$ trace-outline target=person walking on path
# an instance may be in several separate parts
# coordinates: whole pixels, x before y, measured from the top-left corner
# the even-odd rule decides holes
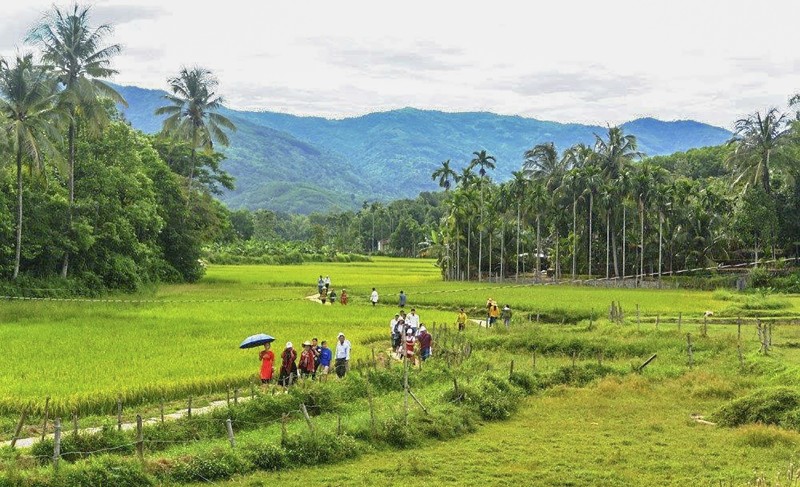
[[[399,307],[403,309],[406,305],[407,299],[407,295],[403,292],[405,291],[401,290],[399,296]]]
[[[314,378],[315,368],[315,355],[310,341],[303,342],[303,350],[301,353],[299,365],[299,371],[301,376]]]
[[[344,378],[349,367],[349,363],[351,348],[350,340],[346,340],[344,333],[340,332],[338,335],[338,341],[336,347],[336,352],[335,356],[336,360],[335,365],[336,369],[336,373],[339,378]]]
[[[311,342],[312,344],[312,351],[314,354],[314,358],[315,372],[319,366],[320,362],[320,355],[322,348],[318,343],[318,338],[314,337]]]
[[[376,288],[372,288],[372,294],[371,292],[370,302],[371,300],[373,306],[376,306],[378,302],[379,298],[378,291],[377,293]]]
[[[396,336],[396,329],[397,323],[400,319],[400,315],[399,314],[395,314],[393,319],[390,322],[390,331],[392,344],[393,348],[395,346]]]
[[[500,311],[497,305],[493,304],[490,309],[489,314],[489,318],[488,327],[492,327],[493,326],[500,315]]]
[[[263,350],[259,352],[259,360],[261,361],[260,378],[262,384],[269,384],[273,378],[275,354],[270,349],[272,344],[266,343]]]
[[[297,358],[297,353],[293,348],[292,342],[287,342],[285,350],[281,353],[281,360],[282,360],[279,378],[280,386],[287,387],[292,384],[297,374],[297,367],[295,362]]]
[[[324,280],[324,286],[327,291],[329,289],[331,285],[331,281],[330,276],[326,276]]]
[[[337,296],[335,290],[331,290],[329,296],[329,300],[331,304],[334,304],[336,300]]]
[[[412,365],[416,365],[417,363],[415,356],[415,350],[416,339],[413,333],[408,332],[405,337],[405,359],[411,361]]]
[[[348,301],[348,297],[347,293],[345,289],[342,289],[341,295],[340,298],[340,303],[343,305],[347,305]]]
[[[506,304],[502,310],[501,317],[506,328],[508,329],[510,325],[510,323],[512,316],[512,311],[510,307]]]
[[[416,314],[416,311],[413,307],[410,312],[407,316],[405,320],[406,324],[411,328],[411,334],[416,336],[420,323],[420,318],[418,314]]]
[[[319,357],[319,372],[321,376],[321,381],[323,378],[327,379],[332,358],[332,352],[327,345],[327,341],[322,341],[321,346]]]
[[[420,353],[420,357],[422,361],[426,361],[431,355],[432,339],[432,335],[428,333],[426,328],[423,324],[420,328],[420,332],[417,339],[419,345]]]
[[[328,291],[327,288],[323,287],[320,292],[319,297],[320,300],[323,305],[325,305],[327,300],[327,295]]]
[[[318,281],[317,286],[318,284],[318,293],[320,293],[321,295],[322,290],[324,287],[324,280],[322,276],[323,275],[320,275]]]
[[[468,317],[464,311],[464,308],[460,308],[460,311],[457,316],[457,320],[458,330],[462,332],[465,328]]]

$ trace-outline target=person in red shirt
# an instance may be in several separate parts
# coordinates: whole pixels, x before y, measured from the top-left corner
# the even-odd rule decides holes
[[[412,362],[413,365],[416,365],[417,363],[414,350],[416,341],[414,336],[411,332],[407,332],[405,346],[406,355],[406,359]]]
[[[420,328],[420,332],[417,338],[417,341],[419,345],[420,353],[421,360],[424,361],[431,356],[432,339],[432,335],[428,333],[426,328],[423,324]]]
[[[297,352],[294,350],[291,342],[287,342],[285,350],[282,352],[281,357],[282,360],[279,378],[279,382],[281,386],[286,387],[292,383],[296,377],[297,373],[297,367],[295,362],[297,358]]]
[[[348,296],[345,289],[342,289],[342,291],[340,297],[340,303],[343,305],[347,305],[348,300]]]
[[[261,362],[260,377],[262,384],[266,384],[270,383],[273,377],[275,355],[270,349],[272,344],[266,343],[263,350],[259,352],[259,359]]]
[[[300,357],[299,370],[301,376],[305,377],[309,376],[313,379],[316,368],[315,365],[315,354],[312,348],[312,343],[306,340],[303,344],[303,350]]]

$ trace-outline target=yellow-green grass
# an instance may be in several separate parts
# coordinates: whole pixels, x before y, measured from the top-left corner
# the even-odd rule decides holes
[[[163,286],[151,293],[118,297],[126,301],[142,299],[149,302],[106,302],[8,301],[0,303],[0,343],[4,343],[0,363],[0,411],[11,416],[29,402],[40,410],[49,395],[55,411],[113,412],[118,394],[130,405],[222,390],[229,384],[245,384],[258,371],[257,351],[240,351],[236,345],[249,334],[264,332],[277,336],[276,352],[289,340],[297,344],[314,336],[333,342],[338,331],[344,331],[354,344],[354,358],[367,357],[378,338],[388,343],[388,322],[394,313],[397,293],[402,289],[409,295],[409,306],[418,305],[424,322],[453,322],[457,305],[469,306],[479,319],[487,296],[517,309],[516,321],[529,312],[564,312],[584,316],[605,314],[612,299],[621,302],[630,320],[636,304],[640,304],[643,316],[668,315],[700,316],[705,309],[720,310],[731,304],[729,299],[716,299],[712,293],[677,290],[639,290],[560,286],[517,286],[512,282],[504,284],[443,282],[432,260],[378,258],[368,263],[326,263],[291,266],[210,266],[206,277],[197,284]],[[315,293],[318,275],[331,275],[334,289],[348,288],[351,305],[321,306],[304,298]],[[765,315],[791,315],[800,309],[799,297],[784,297],[789,308],[765,311]],[[374,309],[367,300],[372,287],[379,288],[382,305]],[[474,326],[468,333],[478,334]]]

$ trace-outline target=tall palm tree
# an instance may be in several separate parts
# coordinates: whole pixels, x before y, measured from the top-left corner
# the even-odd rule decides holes
[[[448,159],[442,163],[442,166],[436,169],[432,174],[432,180],[437,180],[440,187],[445,189],[445,192],[449,190],[451,186],[451,179],[455,181],[458,175],[450,166],[450,160]]]
[[[528,150],[524,154],[523,170],[531,179],[544,181],[547,188],[554,191],[560,184],[560,181],[567,169],[567,163],[565,158],[560,157],[553,143],[549,142],[543,144],[539,144]]]
[[[492,156],[487,154],[486,150],[473,152],[473,158],[468,167],[480,167],[479,173],[480,179],[481,213],[481,219],[479,229],[479,244],[478,267],[478,281],[482,281],[482,252],[484,221],[484,192],[483,190],[485,177],[487,173],[486,169],[495,169],[496,159]]]
[[[771,159],[781,148],[788,139],[788,135],[791,131],[786,114],[779,113],[775,107],[765,113],[757,112],[742,119],[737,120],[733,137],[729,142],[737,147],[730,157],[729,163],[735,171],[735,184],[742,182],[756,184],[760,183],[767,194],[771,194],[770,173]]]
[[[215,93],[218,81],[211,71],[200,67],[182,68],[178,76],[168,80],[172,93],[163,96],[170,104],[156,109],[155,115],[167,115],[163,122],[162,133],[172,136],[189,143],[191,148],[191,160],[188,177],[189,200],[190,202],[196,161],[196,149],[212,151],[215,143],[225,146],[230,145],[226,130],[235,131],[236,127],[229,119],[217,112],[222,106],[223,98]]]
[[[72,227],[75,191],[74,170],[76,156],[77,118],[82,118],[89,129],[96,129],[108,121],[108,112],[97,102],[102,98],[108,98],[118,103],[126,104],[121,95],[101,79],[108,78],[117,72],[110,67],[112,58],[122,50],[119,44],[104,46],[104,39],[113,30],[107,23],[92,29],[89,17],[90,8],[74,4],[70,10],[62,10],[57,6],[37,25],[29,32],[27,40],[41,48],[43,62],[50,67],[61,85],[60,103],[69,115],[67,138],[68,148],[68,182],[69,202],[68,217],[69,227]],[[65,252],[61,275],[66,278],[69,264],[69,252]]]
[[[23,224],[23,194],[22,167],[26,162],[32,171],[42,169],[47,158],[58,158],[58,151],[56,145],[59,140],[59,112],[55,109],[57,98],[57,83],[47,70],[34,64],[32,54],[16,57],[14,65],[10,66],[4,61],[0,61],[0,117],[5,123],[3,130],[16,161],[17,210],[15,262],[12,278],[16,279],[19,275],[21,256]]]
[[[527,192],[530,182],[526,177],[524,171],[514,171],[512,174],[512,179],[510,182],[510,196],[512,200],[516,202],[517,211],[516,220],[517,218],[516,253],[516,263],[515,280],[518,280],[519,276],[520,235],[521,233],[521,212],[522,206],[525,201]]]
[[[597,164],[591,163],[583,167],[582,171],[582,180],[584,187],[584,193],[589,195],[588,222],[588,249],[587,266],[590,279],[592,275],[592,247],[593,233],[592,228],[594,208],[594,196],[600,189],[603,183],[603,179],[600,167]]]
[[[544,182],[540,181],[533,182],[528,192],[528,199],[529,209],[535,214],[536,228],[536,263],[535,278],[538,283],[540,277],[542,249],[541,242],[541,218],[547,209],[547,204],[550,200],[550,196]]]

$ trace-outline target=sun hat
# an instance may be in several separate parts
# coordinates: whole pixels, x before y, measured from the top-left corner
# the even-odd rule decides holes
[[[302,343],[302,346],[312,346],[311,342],[307,340]]]
[[[426,327],[423,325],[421,325],[419,331],[427,331]]]
[[[339,332],[337,336],[337,338],[339,337],[343,337],[345,336],[343,332]]]
[[[292,348],[293,346],[292,342],[287,342],[286,344],[286,348]]]

